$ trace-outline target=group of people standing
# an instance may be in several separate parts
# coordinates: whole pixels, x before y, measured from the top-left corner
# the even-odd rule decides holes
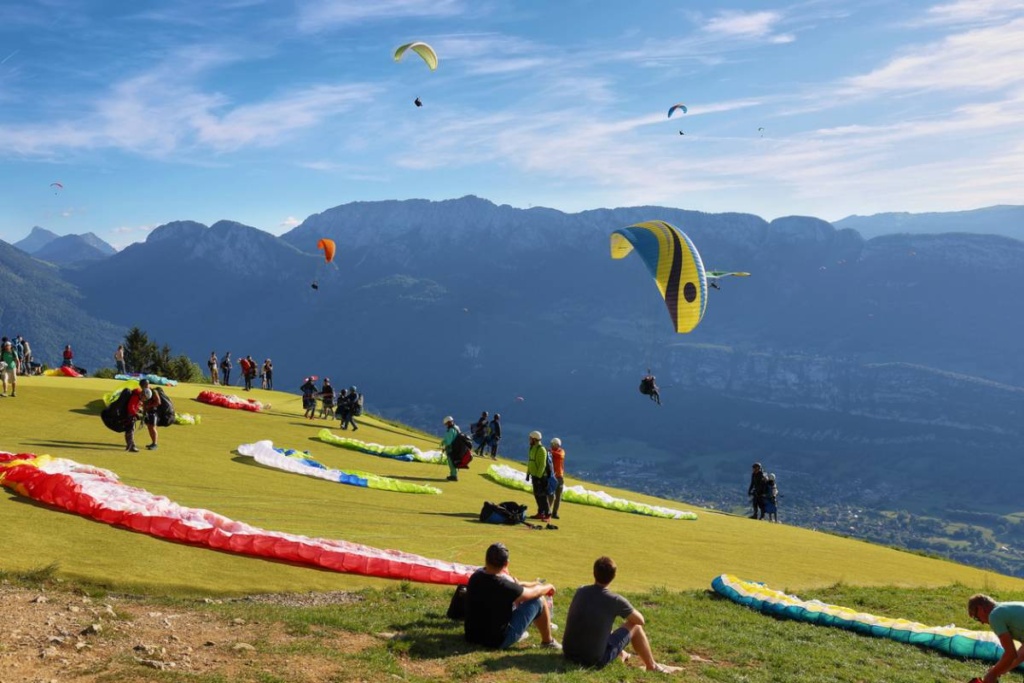
[[[501,431],[500,414],[496,413],[489,419],[488,411],[482,411],[480,418],[472,425],[471,434],[475,447],[475,452],[478,457],[482,457],[489,448],[491,459],[496,460],[498,447],[501,437]]]
[[[328,377],[324,379],[320,388],[315,385],[316,376],[305,377],[304,383],[299,387],[302,398],[304,417],[308,419],[317,419],[317,401],[320,400],[320,418],[325,419],[339,418],[341,422],[340,428],[347,431],[351,427],[353,431],[358,431],[358,426],[354,418],[363,414],[364,397],[354,385],[337,393]]]
[[[750,519],[767,519],[771,522],[778,522],[777,513],[777,504],[779,495],[775,475],[764,471],[761,463],[755,462],[752,467],[752,472],[750,484],[748,488],[748,495],[751,499],[753,510]]]
[[[527,638],[529,625],[534,625],[541,637],[541,647],[563,654],[572,663],[599,670],[614,661],[628,661],[632,656],[625,650],[630,644],[646,670],[674,674],[682,669],[659,664],[654,657],[645,631],[646,619],[627,599],[608,589],[617,574],[616,563],[609,557],[598,558],[593,565],[594,584],[578,588],[567,611],[563,643],[553,638],[556,627],[552,620],[555,586],[544,581],[519,581],[509,573],[509,549],[502,543],[494,543],[486,550],[484,566],[471,575],[466,588],[464,636],[466,641],[491,648],[506,649]],[[616,619],[624,620],[619,628],[612,630]]]
[[[261,366],[253,359],[251,355],[247,355],[239,361],[244,390],[249,392],[253,387],[253,383],[257,376],[261,378],[261,389],[273,390],[273,365],[271,359],[267,357]],[[212,384],[229,386],[233,364],[230,352],[226,352],[219,361],[215,351],[211,351],[207,364],[209,369]]]
[[[559,519],[559,509],[564,486],[564,470],[565,452],[560,438],[552,438],[549,453],[542,444],[543,437],[540,431],[532,431],[529,435],[529,447],[526,480],[532,481],[533,493],[539,510],[532,518],[547,522],[551,519]]]

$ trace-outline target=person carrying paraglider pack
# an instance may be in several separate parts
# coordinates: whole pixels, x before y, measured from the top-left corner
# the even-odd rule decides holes
[[[362,415],[364,402],[363,395],[358,392],[357,387],[353,385],[349,389],[344,401],[344,407],[339,400],[338,410],[342,411],[342,418],[341,429],[347,429],[350,424],[353,431],[358,431],[358,426],[354,418]]]
[[[304,412],[304,417],[308,419],[314,419],[316,408],[316,397],[318,390],[314,382],[313,377],[307,377],[299,389],[302,396],[302,404]]]
[[[765,514],[765,499],[769,489],[769,482],[765,473],[760,463],[757,462],[752,465],[752,472],[750,484],[748,488],[748,494],[751,498],[753,511],[749,518],[753,519],[763,519]]]
[[[546,521],[550,520],[550,510],[551,498],[548,488],[548,478],[551,474],[548,470],[548,454],[542,443],[542,434],[538,431],[532,431],[529,435],[529,446],[527,472],[526,480],[532,482],[534,496],[538,506],[538,513],[530,518]]]
[[[647,374],[641,381],[639,389],[642,394],[649,396],[650,399],[661,406],[660,393],[656,383],[655,377],[651,373],[649,367],[647,370]]]
[[[321,404],[321,408],[320,417],[325,419],[329,418],[333,419],[335,416],[335,394],[334,389],[330,382],[330,379],[325,377],[320,390]]]
[[[128,422],[125,432],[126,451],[133,452],[139,451],[135,443],[134,434],[136,421],[141,419],[147,427],[152,443],[146,446],[147,450],[154,450],[158,448],[157,424],[157,410],[162,403],[160,394],[150,388],[148,380],[144,378],[139,381],[139,387],[132,390],[128,403],[126,415]]]
[[[457,464],[453,450],[453,446],[457,436],[461,433],[458,427],[455,423],[454,418],[450,416],[446,416],[443,420],[443,424],[446,430],[441,442],[441,446],[446,456],[449,472],[448,481],[458,481],[457,470]]]
[[[231,352],[225,352],[220,363],[222,384],[225,386],[230,386],[230,376],[233,365],[231,359]]]
[[[483,411],[480,418],[473,425],[471,429],[472,438],[476,447],[475,451],[477,456],[482,456],[486,444],[488,421],[489,416],[487,411]]]

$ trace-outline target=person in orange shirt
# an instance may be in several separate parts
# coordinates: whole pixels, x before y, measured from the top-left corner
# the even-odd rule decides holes
[[[553,470],[558,483],[554,496],[554,501],[552,509],[552,518],[559,519],[558,512],[564,486],[564,464],[565,454],[560,438],[553,438],[550,443],[551,448],[550,453],[552,457]]]

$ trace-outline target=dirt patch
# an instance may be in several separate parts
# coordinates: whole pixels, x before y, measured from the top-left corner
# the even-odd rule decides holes
[[[96,600],[73,592],[50,591],[2,585],[0,591],[3,614],[0,624],[0,683],[48,683],[52,681],[166,680],[166,672],[217,676],[231,681],[266,680],[270,675],[291,681],[345,680],[344,664],[333,652],[355,653],[379,644],[382,640],[365,634],[331,633],[328,637],[318,634],[308,636],[289,634],[282,623],[250,623],[243,619],[223,617],[200,607],[163,607],[135,597],[113,595]],[[238,600],[297,606],[347,605],[358,602],[360,597],[345,593],[249,596]]]

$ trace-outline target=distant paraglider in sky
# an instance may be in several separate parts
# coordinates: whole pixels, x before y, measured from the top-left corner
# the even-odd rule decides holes
[[[60,182],[52,182],[49,187],[53,190],[55,195],[57,195],[64,190],[64,185]]]
[[[719,279],[732,276],[739,277],[746,277],[750,276],[750,272],[734,271],[716,271],[706,271],[706,274],[709,286],[715,289],[720,289],[718,282]]]
[[[761,137],[763,138],[764,127],[760,127],[757,129]]]
[[[417,96],[414,101],[415,106],[418,107],[422,107],[423,105],[421,99]]]
[[[685,135],[685,134],[681,129],[679,132],[680,137],[681,136]]]
[[[692,241],[683,233],[668,223],[656,220],[636,224],[632,226],[614,231],[611,236],[611,258],[616,259],[626,258],[635,248],[653,277],[670,315],[674,329],[679,333],[690,333],[700,322],[706,309],[707,279],[701,257]]]
[[[676,111],[680,111],[685,115],[688,111],[687,106],[681,103],[678,103],[671,106],[668,111],[668,118],[671,118]]]
[[[335,242],[331,239],[323,238],[318,241],[316,249],[323,250],[324,253],[325,263],[332,263],[334,259],[336,250]]]
[[[400,46],[395,50],[394,59],[396,62],[400,62],[407,51],[411,50],[420,56],[430,69],[432,71],[437,69],[438,65],[438,56],[432,47],[428,44],[424,42],[412,42]]]

